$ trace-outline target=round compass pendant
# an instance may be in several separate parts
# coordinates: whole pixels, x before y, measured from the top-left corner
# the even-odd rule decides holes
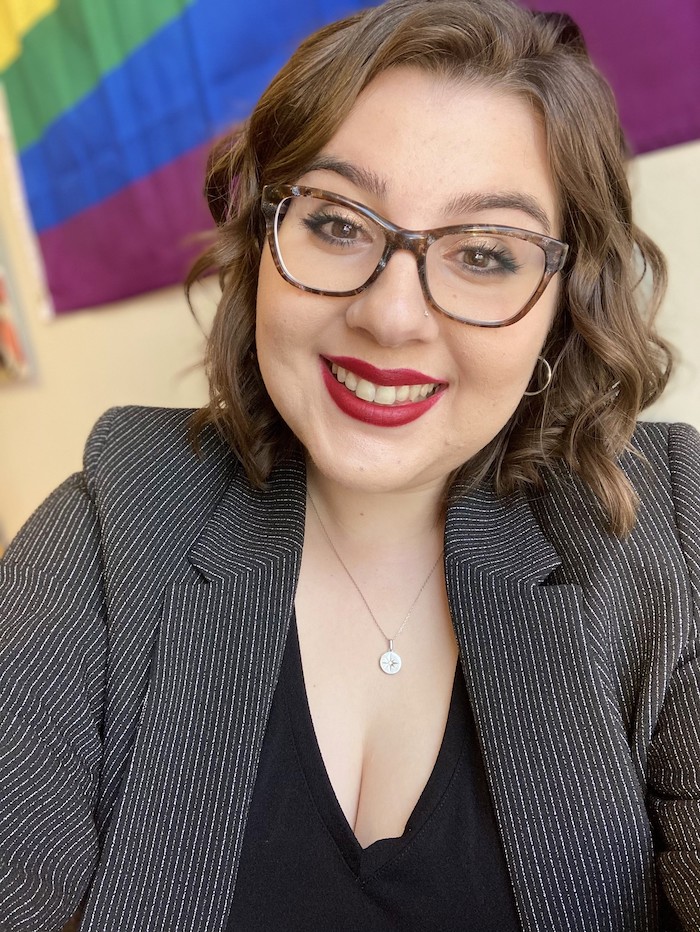
[[[397,653],[392,650],[389,650],[382,654],[379,660],[380,667],[385,674],[390,675],[396,674],[400,671],[402,664],[401,658]]]

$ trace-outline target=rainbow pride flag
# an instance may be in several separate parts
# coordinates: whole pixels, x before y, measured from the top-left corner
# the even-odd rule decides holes
[[[57,312],[98,305],[180,281],[197,249],[192,236],[212,224],[202,196],[206,154],[214,137],[246,117],[255,99],[301,39],[324,23],[366,5],[352,0],[316,0],[305,5],[279,0],[235,4],[229,0],[0,0],[0,80],[4,82],[31,214],[44,260],[48,283]]]
[[[301,39],[319,26],[369,4],[364,0],[63,0],[0,0],[0,77],[7,94],[27,196],[57,313],[98,305],[180,281],[197,249],[193,236],[211,225],[201,193],[207,149],[215,137],[247,115],[260,92]],[[536,0],[539,9],[565,9],[582,23],[592,52],[616,87],[626,128],[638,153],[700,137],[700,84],[697,51],[700,46],[700,10],[697,0],[675,0],[668,10],[655,0],[554,0]]]

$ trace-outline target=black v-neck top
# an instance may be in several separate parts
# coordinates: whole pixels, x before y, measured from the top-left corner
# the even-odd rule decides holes
[[[378,840],[364,850],[355,837],[335,796],[317,743],[305,690],[296,625],[293,619],[263,746],[228,924],[228,932],[388,932],[395,929],[404,932],[516,932],[520,927],[490,798],[469,701],[459,667],[456,674],[445,733],[435,766],[401,837]]]

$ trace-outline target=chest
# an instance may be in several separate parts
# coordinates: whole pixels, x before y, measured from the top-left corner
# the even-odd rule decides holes
[[[308,644],[318,660],[305,672],[310,704],[318,687],[318,729],[328,706],[328,734],[337,741],[336,769],[341,772],[348,744],[355,772],[346,803],[351,817],[363,780],[368,736],[382,736],[372,747],[376,759],[387,735],[400,735],[376,781],[386,785],[399,769],[396,756],[421,733],[432,733],[435,755],[446,711],[430,700],[436,682],[442,682],[446,697],[454,674],[457,637],[509,870],[521,911],[534,918],[528,928],[648,930],[654,894],[653,848],[644,802],[623,727],[602,697],[592,658],[590,617],[575,587],[534,586],[497,580],[448,560],[446,581],[450,607],[437,629],[445,636],[395,644],[406,664],[398,676],[369,679],[386,644],[357,606],[347,611],[346,619],[364,622],[363,645],[369,628],[371,647],[358,649],[350,635],[340,640],[328,599],[308,615],[301,584],[296,594],[302,646],[304,618],[321,617],[328,631]],[[181,914],[180,879],[184,870],[198,882],[188,889],[187,918],[193,928],[222,928],[212,920],[225,914],[224,902],[235,884],[235,870],[269,710],[295,591],[280,565],[253,571],[239,582],[193,580],[174,587],[165,600],[153,644],[147,697],[139,713],[139,731],[122,784],[123,791],[104,853],[105,891],[129,875],[136,863],[159,881],[159,913],[164,923]],[[443,672],[425,691],[408,678],[433,644]],[[341,718],[351,704],[384,712],[364,732],[353,731],[354,713]],[[110,930],[111,898],[101,896],[91,929]],[[415,634],[428,629],[432,611],[445,602],[426,601],[427,615],[411,619]],[[150,916],[151,898],[123,900],[123,909]],[[639,906],[639,923],[622,923],[630,903]],[[432,722],[415,729],[425,706],[436,712]],[[418,782],[403,795],[406,808],[421,793]],[[406,732],[396,727],[403,707],[409,708]],[[342,651],[356,649],[360,662],[347,663]],[[192,844],[193,833],[207,840],[206,848]],[[164,832],[161,812],[173,814]],[[619,917],[620,923],[601,924],[605,916]],[[393,825],[401,829],[402,814],[395,814]],[[174,851],[182,868],[171,868]],[[389,685],[412,687],[388,693]],[[335,781],[339,800],[344,789]]]
[[[438,929],[450,932],[478,929],[482,932],[510,932],[521,927],[515,916],[511,886],[481,764],[478,743],[461,672],[455,677],[446,730],[436,764],[401,836],[361,845],[338,806],[320,756],[306,700],[295,626],[292,622],[262,749],[257,779],[249,813],[228,929],[275,929],[284,914],[295,928],[326,929],[332,926],[335,932],[386,932],[397,929]]]
[[[296,596],[296,615],[305,687],[317,742],[336,798],[351,828],[364,848],[380,838],[400,836],[433,769],[444,736],[457,660],[457,647],[442,577],[436,577],[399,636],[392,639],[394,652],[401,657],[401,671],[390,675],[381,670],[380,659],[387,650],[389,637],[401,628],[403,608],[386,599],[381,614],[386,626],[381,630],[360,600],[342,586],[318,587],[311,577],[302,577]]]

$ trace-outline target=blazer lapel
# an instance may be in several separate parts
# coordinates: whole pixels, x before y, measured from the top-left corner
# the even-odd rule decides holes
[[[305,485],[303,463],[290,463],[279,469],[265,493],[252,492],[243,478],[235,476],[190,554],[189,568],[166,592],[149,687],[129,770],[82,926],[83,932],[141,932],[148,929],[224,932],[268,713],[279,673],[294,596],[304,532]],[[610,727],[587,648],[584,598],[577,587],[544,584],[560,561],[522,498],[499,500],[480,490],[450,510],[446,530],[447,585],[467,681],[524,930],[647,930],[648,892],[633,889],[641,858],[651,858],[646,817],[624,738]],[[623,799],[633,819],[611,819],[619,809]],[[614,877],[608,867],[618,861]]]
[[[588,649],[585,594],[575,585],[546,585],[547,578],[561,561],[537,524],[524,497],[499,500],[482,489],[449,511],[446,532],[446,566],[448,591],[494,802],[524,930],[647,930],[651,890],[639,888],[639,876],[649,876],[652,853],[646,812],[623,732],[612,724]]]
[[[148,695],[115,826],[102,859],[82,929],[93,932],[157,929],[182,929],[218,932],[224,929],[263,737],[279,672],[292,608],[304,534],[305,482],[303,463],[289,463],[276,471],[268,489],[262,493],[251,491],[244,479],[235,477],[191,553],[188,575],[167,589]]]

